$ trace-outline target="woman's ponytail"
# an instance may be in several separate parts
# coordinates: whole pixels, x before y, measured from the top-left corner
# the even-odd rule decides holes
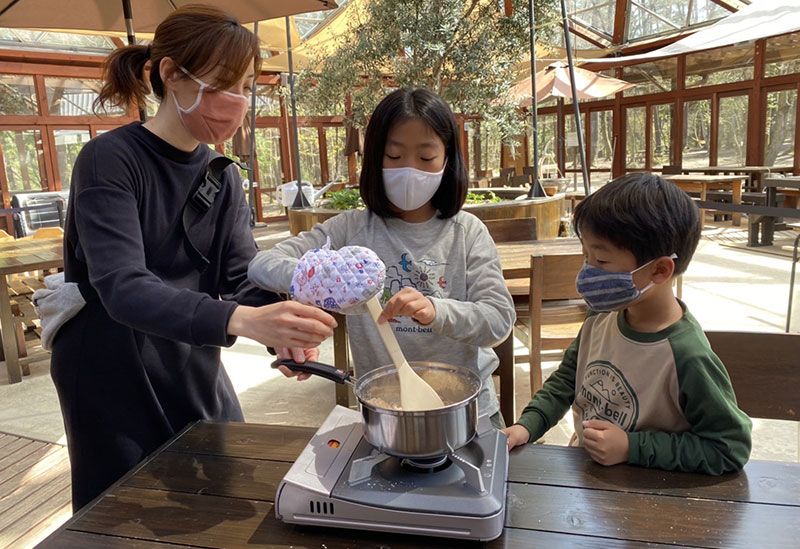
[[[108,104],[121,107],[127,110],[132,106],[143,106],[146,98],[150,91],[145,75],[145,67],[151,56],[151,46],[139,45],[132,45],[115,50],[104,61],[103,72],[104,83],[93,105],[95,111],[102,110]]]

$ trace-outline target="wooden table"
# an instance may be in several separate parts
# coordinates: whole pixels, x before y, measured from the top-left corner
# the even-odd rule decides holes
[[[750,222],[750,226],[748,246],[765,246],[772,245],[774,236],[775,224],[780,218],[779,216],[769,215],[754,215]],[[796,193],[800,192],[800,177],[788,177],[784,178],[766,178],[763,184],[766,192],[766,207],[777,208],[777,195],[779,192],[788,193]],[[759,228],[761,229],[759,239]]]
[[[743,472],[717,477],[663,471],[622,465],[609,468],[594,464],[583,449],[531,444],[514,450],[510,460],[505,529],[501,538],[487,544],[393,534],[284,524],[275,518],[273,503],[278,484],[314,432],[311,428],[246,424],[220,424],[200,422],[189,426],[46,539],[40,547],[85,549],[121,547],[152,549],[179,547],[225,548],[298,547],[327,549],[481,547],[494,548],[571,547],[628,547],[645,543],[672,546],[741,548],[760,547],[796,547],[800,532],[800,464],[752,461]]]
[[[743,183],[748,177],[739,175],[667,175],[662,178],[674,184],[686,192],[700,192],[700,201],[707,201],[707,192],[710,190],[732,190],[732,204],[741,204]],[[741,221],[741,213],[733,213],[733,224],[740,227]],[[705,209],[700,209],[701,224],[705,217]]]
[[[687,174],[729,175],[747,175],[750,180],[750,186],[754,190],[761,191],[764,178],[768,176],[773,168],[769,166],[709,166],[705,167],[681,168],[682,173]]]
[[[28,238],[16,240],[10,239],[0,240],[0,332],[2,330],[3,348],[8,374],[9,383],[16,383],[22,380],[22,371],[19,360],[19,351],[15,335],[15,323],[11,309],[8,275],[39,270],[58,268],[63,267],[63,239],[59,237],[36,239]]]
[[[512,295],[528,295],[531,258],[532,253],[539,253],[547,255],[567,254],[580,253],[582,244],[578,238],[556,238],[558,239],[524,241],[502,242],[496,244],[503,272],[503,276]]]

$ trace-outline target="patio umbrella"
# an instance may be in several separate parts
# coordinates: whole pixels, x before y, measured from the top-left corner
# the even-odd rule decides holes
[[[207,0],[61,0],[57,2],[50,0],[0,0],[0,27],[26,28],[74,29],[121,32],[132,31],[123,12],[130,10],[137,29],[143,32],[154,32],[159,23],[178,7],[199,2],[217,6],[234,15],[244,24],[302,13],[337,8],[336,2],[332,0],[227,0],[223,1]]]
[[[579,100],[601,98],[635,86],[634,84],[577,67],[575,67],[576,93]],[[550,96],[571,98],[572,94],[568,66],[562,62],[556,62],[536,74],[536,90],[537,104]],[[531,78],[527,77],[512,87],[510,93],[520,106],[532,106]]]

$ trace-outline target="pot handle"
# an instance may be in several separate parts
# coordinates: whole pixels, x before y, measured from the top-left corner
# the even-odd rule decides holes
[[[333,366],[323,363],[308,361],[301,363],[296,362],[291,359],[277,359],[271,365],[272,368],[277,368],[280,366],[285,366],[294,371],[309,373],[315,375],[328,379],[337,383],[343,384],[351,380],[351,374],[338,369]]]

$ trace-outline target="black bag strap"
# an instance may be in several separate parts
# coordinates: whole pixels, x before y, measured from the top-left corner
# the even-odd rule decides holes
[[[233,159],[220,155],[211,159],[200,183],[195,190],[189,197],[183,209],[182,218],[187,253],[195,263],[198,270],[202,273],[206,270],[210,263],[206,255],[213,241],[215,230],[215,225],[209,226],[207,231],[201,237],[191,238],[189,230],[201,216],[207,212],[212,206],[216,196],[222,188],[221,178],[223,173],[231,164],[236,163]]]

